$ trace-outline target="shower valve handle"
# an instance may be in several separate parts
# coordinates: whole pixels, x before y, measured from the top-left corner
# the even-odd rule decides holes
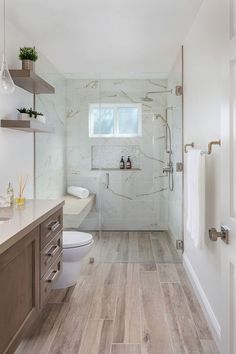
[[[164,167],[163,169],[163,173],[173,173],[173,167],[171,166],[167,166],[169,167]]]

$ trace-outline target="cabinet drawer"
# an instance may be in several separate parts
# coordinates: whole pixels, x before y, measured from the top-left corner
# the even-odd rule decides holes
[[[52,286],[53,282],[56,280],[60,273],[62,269],[62,252],[59,256],[51,266],[43,277],[40,282],[41,284],[41,297],[40,302],[42,307],[44,305],[50,293]]]
[[[63,218],[62,209],[60,209],[52,215],[45,221],[41,224],[40,233],[40,237],[41,249],[48,243],[62,230],[63,226]]]
[[[62,231],[60,231],[45,247],[42,251],[41,249],[41,256],[40,254],[41,260],[41,278],[45,274],[51,265],[58,257],[62,251]]]

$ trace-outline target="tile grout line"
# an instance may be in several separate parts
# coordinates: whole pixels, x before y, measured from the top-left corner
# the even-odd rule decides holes
[[[142,354],[142,342],[143,340],[142,336],[143,332],[142,327],[143,322],[142,321],[142,304],[141,287],[140,270],[140,263],[138,266],[138,280],[139,296],[139,312],[140,326],[139,331],[140,347],[140,351]]]
[[[118,295],[118,291],[116,291],[117,296],[116,294],[115,309],[113,322],[112,339],[110,349],[110,353],[107,354],[112,354],[112,347],[114,343],[113,342],[114,334],[115,322],[117,313],[117,309]],[[119,285],[121,280],[121,265],[119,262],[119,277],[116,288],[118,290]]]
[[[156,258],[154,254],[153,248],[152,237],[151,238],[152,233],[150,230],[149,235],[149,236],[151,248],[152,255],[154,263],[156,264]]]
[[[205,353],[204,349],[202,345],[201,340],[199,336],[199,335],[196,324],[195,323],[194,318],[192,314],[192,312],[189,306],[188,302],[187,297],[183,288],[181,281],[180,282],[180,286],[182,291],[184,295],[184,301],[186,306],[187,304],[187,307],[189,310],[191,317],[191,318],[193,322],[195,331],[198,338],[200,342],[203,352],[204,353]],[[205,315],[204,318],[205,320]]]
[[[94,291],[92,296],[91,299],[90,304],[88,310],[87,317],[85,321],[85,324],[84,329],[82,333],[81,340],[79,348],[78,353],[79,354],[80,350],[81,350],[81,346],[82,342],[85,332],[86,328],[87,329],[90,318],[90,314],[91,310],[95,295],[96,292]],[[89,278],[90,283],[92,281],[91,278],[94,275],[90,275],[89,277],[90,279]],[[94,290],[96,290],[95,288]]]
[[[155,254],[153,250],[153,243],[151,235],[152,234],[150,231],[150,239],[151,247],[153,255],[153,257],[155,264],[158,264],[158,262],[157,262]]]
[[[158,279],[157,279],[160,285],[161,292],[163,300],[164,310],[165,308],[164,315],[165,321],[167,325],[168,333],[169,340],[171,348],[173,354],[175,354],[171,333],[169,323],[167,316],[166,305],[164,299],[164,294],[160,280],[160,278],[158,275]]]
[[[143,349],[143,324],[144,320],[143,322],[142,300],[141,282],[141,278],[140,275],[141,273],[140,268],[140,264],[139,266],[138,278],[139,280],[139,296],[140,306],[139,310],[140,320],[140,349],[141,353],[143,352],[142,347]]]

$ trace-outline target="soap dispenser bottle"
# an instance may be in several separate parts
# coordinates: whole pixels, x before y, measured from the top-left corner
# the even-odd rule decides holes
[[[132,163],[131,162],[130,157],[129,155],[126,163],[126,169],[131,169],[132,167]]]
[[[6,193],[9,201],[12,206],[14,203],[14,191],[11,183],[9,181],[8,187]]]
[[[121,156],[120,165],[120,169],[124,169],[125,167],[125,163],[124,158],[125,157]]]

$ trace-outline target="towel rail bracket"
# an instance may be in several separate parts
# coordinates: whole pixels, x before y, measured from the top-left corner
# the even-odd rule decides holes
[[[207,151],[203,151],[200,153],[210,155],[212,153],[212,149],[213,145],[217,145],[221,146],[221,140],[217,140],[209,142],[208,146],[208,150]],[[188,149],[186,148],[190,147],[194,148],[194,144],[193,142],[191,143],[185,144],[184,147],[184,152],[187,153],[188,151]]]
[[[188,152],[187,148],[190,147],[194,148],[192,147],[194,147],[194,142],[186,144],[184,146],[184,152],[187,153]]]
[[[212,147],[213,145],[217,145],[221,146],[221,140],[217,140],[219,141],[211,141],[208,145],[208,154],[211,154],[212,152]]]

